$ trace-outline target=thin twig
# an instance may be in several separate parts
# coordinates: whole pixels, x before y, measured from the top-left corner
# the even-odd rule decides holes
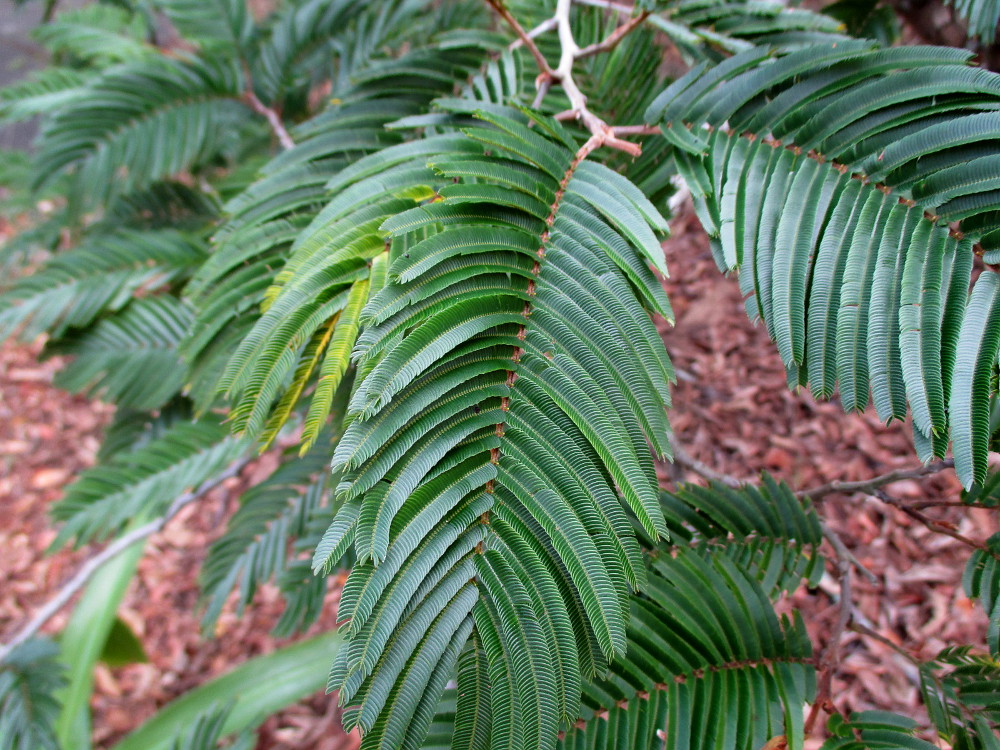
[[[218,475],[205,481],[196,489],[183,493],[174,500],[163,515],[155,520],[136,528],[120,537],[85,562],[73,577],[62,586],[58,592],[39,609],[35,616],[10,638],[7,643],[0,646],[0,663],[4,660],[12,650],[33,636],[60,610],[66,605],[77,592],[83,588],[102,566],[139,541],[159,531],[184,507],[216,487],[224,481],[238,474],[251,459],[243,458],[234,462]]]
[[[722,473],[690,455],[686,450],[677,440],[675,436],[670,436],[670,442],[675,462],[693,471],[708,480],[720,483],[731,488],[739,488],[749,483],[751,480],[742,480],[733,476]]]
[[[834,549],[839,558],[848,562],[852,565],[873,584],[879,583],[878,577],[865,566],[844,543],[837,533],[824,523],[823,526],[823,532],[824,536]]]
[[[286,150],[293,148],[295,144],[277,112],[260,101],[260,100],[249,86],[244,94],[244,99],[247,104],[252,110],[266,119],[282,147]]]
[[[737,489],[751,482],[751,480],[742,480],[738,478],[718,471],[690,455],[682,445],[672,435],[671,440],[671,447],[676,463],[687,468],[705,478]],[[845,560],[853,566],[872,583],[878,583],[878,577],[873,573],[853,554],[836,533],[824,523],[823,528],[823,534],[834,549],[839,559]]]
[[[638,15],[633,17],[624,24],[616,28],[607,38],[600,42],[595,43],[581,49],[576,54],[577,59],[582,58],[613,50],[624,37],[644,22],[650,14],[650,11],[643,11]]]
[[[558,0],[554,15],[528,32],[520,24],[504,5],[502,0],[485,0],[514,31],[519,39],[510,45],[512,49],[521,46],[527,47],[535,59],[540,72],[536,82],[537,93],[532,106],[538,108],[553,84],[558,82],[571,102],[571,110],[556,116],[559,120],[577,119],[593,136],[580,151],[586,154],[604,145],[635,156],[641,155],[641,145],[621,139],[620,135],[647,134],[654,132],[642,126],[622,126],[621,130],[609,125],[588,109],[585,97],[573,77],[573,65],[577,59],[613,49],[623,38],[645,20],[649,13],[645,11],[618,28],[603,41],[582,49],[577,44],[573,36],[569,15],[574,0]],[[558,67],[553,70],[534,42],[534,37],[553,29],[558,30],[561,52]]]
[[[796,493],[800,497],[808,496],[814,501],[830,494],[842,494],[869,493],[878,488],[900,480],[918,478],[939,472],[952,467],[954,463],[950,458],[913,469],[897,470],[866,480],[849,482],[836,480],[826,484],[810,489],[803,490]]]
[[[616,135],[650,135],[661,134],[662,130],[660,126],[639,125],[632,125],[630,126],[614,126],[612,129]]]
[[[816,668],[819,673],[817,695],[804,727],[806,734],[811,733],[821,709],[829,713],[835,710],[832,701],[832,681],[840,661],[841,641],[843,634],[853,615],[853,606],[851,568],[856,559],[832,530],[825,528],[824,533],[837,554],[836,566],[840,583],[840,592],[838,605],[838,617],[831,629],[826,643],[816,661]]]
[[[552,81],[552,77],[544,77],[539,83],[532,105],[532,109],[538,109],[551,87]]]
[[[551,67],[536,45],[531,35],[521,25],[505,6],[502,0],[485,0],[516,33],[521,43],[528,48],[535,60],[541,73],[547,76],[552,74]]]
[[[933,519],[899,499],[880,489],[876,489],[868,494],[897,509],[922,524],[932,531],[948,536],[972,548],[983,550],[988,550],[987,546],[983,543],[965,536],[957,531],[949,525]]]
[[[557,27],[557,21],[554,16],[547,19],[534,28],[527,32],[526,36],[532,40],[543,34],[553,30]],[[508,50],[515,50],[524,45],[526,41],[521,37],[519,37],[508,46]]]
[[[578,4],[601,8],[616,11],[620,13],[631,15],[634,11],[634,7],[618,2],[611,0],[573,0]]]
[[[909,653],[886,637],[879,633],[871,627],[856,619],[849,624],[849,629],[860,634],[871,638],[887,646],[916,666],[921,666],[921,662],[916,657]]]
[[[908,504],[908,506],[916,510],[922,510],[927,508],[946,507],[956,507],[970,509],[975,509],[998,510],[1000,506],[979,502],[947,501],[931,500],[929,501],[922,501]]]

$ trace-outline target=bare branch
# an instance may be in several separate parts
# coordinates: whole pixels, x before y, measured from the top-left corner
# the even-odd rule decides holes
[[[834,532],[826,526],[823,533],[837,554],[836,567],[840,583],[838,618],[831,628],[827,641],[816,660],[816,668],[819,673],[817,695],[805,725],[805,733],[811,733],[821,709],[829,713],[835,710],[832,703],[832,681],[840,661],[842,636],[853,615],[851,568],[856,559]]]
[[[622,139],[620,135],[645,135],[660,131],[640,126],[611,127],[587,108],[586,99],[573,78],[573,65],[576,59],[612,50],[626,35],[636,28],[650,15],[645,10],[612,32],[605,40],[581,49],[574,39],[570,23],[570,11],[574,0],[558,0],[554,15],[531,30],[526,31],[504,5],[502,0],[485,0],[519,36],[508,48],[527,47],[535,59],[540,72],[536,82],[537,93],[531,107],[538,108],[554,83],[560,84],[571,102],[571,109],[555,117],[560,120],[578,119],[593,137],[579,151],[586,154],[604,145],[617,149],[636,157],[641,154],[641,145]],[[558,68],[553,70],[534,42],[533,38],[554,29],[558,30],[561,52]]]
[[[954,463],[950,458],[913,469],[897,470],[866,480],[851,482],[837,480],[814,488],[800,491],[795,494],[800,497],[808,496],[815,501],[829,494],[844,494],[869,493],[878,488],[897,481],[923,477],[953,467]]]
[[[73,577],[63,585],[60,589],[7,643],[0,646],[0,663],[4,660],[12,650],[33,636],[86,585],[102,566],[138,542],[161,530],[181,509],[240,472],[249,462],[251,458],[243,458],[236,461],[218,475],[203,482],[200,486],[177,497],[171,504],[164,515],[123,535],[85,562]]]
[[[596,139],[594,148],[604,145],[623,151],[633,156],[641,155],[641,145],[620,139],[615,134],[614,129],[587,108],[586,99],[574,80],[572,73],[573,65],[580,50],[573,36],[570,20],[570,11],[573,0],[558,0],[555,14],[561,47],[561,55],[558,68],[553,72],[553,76],[561,85],[571,103],[571,109],[584,126]]]
[[[949,524],[933,519],[901,500],[880,489],[876,489],[868,494],[897,509],[925,526],[932,531],[949,536],[970,547],[982,550],[988,550],[987,546],[983,543],[965,536],[959,532]]]
[[[520,43],[528,48],[535,60],[541,73],[546,76],[551,76],[552,72],[551,67],[534,42],[533,38],[520,24],[504,5],[502,0],[485,0],[492,7],[515,32],[518,36]]]
[[[686,450],[677,440],[675,436],[671,435],[670,440],[675,462],[687,468],[706,479],[737,489],[749,483],[749,479],[743,480],[718,471],[690,455]]]
[[[573,0],[578,4],[607,9],[621,13],[631,15],[635,8],[622,3],[613,0]]]
[[[871,638],[887,646],[913,664],[919,666],[921,665],[920,660],[886,637],[879,633],[871,627],[856,619],[849,624],[849,629],[860,634]]]
[[[295,144],[277,112],[260,101],[260,100],[249,86],[244,95],[244,99],[247,104],[252,110],[266,119],[282,147],[286,150],[293,148]]]
[[[555,17],[550,17],[534,28],[527,32],[526,37],[532,40],[543,34],[556,29],[557,25],[557,21]],[[508,50],[514,51],[525,44],[524,38],[520,37],[508,45]]]
[[[877,584],[879,581],[878,577],[865,566],[853,553],[845,544],[837,533],[824,523],[823,528],[824,537],[830,544],[839,558],[847,561],[853,566],[872,583]]]
[[[613,126],[612,129],[616,135],[653,135],[662,133],[660,126],[638,125],[633,125],[629,126]]]
[[[651,13],[648,11],[642,11],[639,15],[630,19],[624,24],[615,29],[605,40],[580,49],[576,54],[577,59],[582,58],[613,50],[625,36],[642,24]]]

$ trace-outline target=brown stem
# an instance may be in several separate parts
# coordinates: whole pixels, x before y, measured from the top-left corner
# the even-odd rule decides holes
[[[897,498],[880,489],[875,489],[870,494],[883,502],[898,509],[908,516],[921,523],[932,531],[949,536],[966,545],[976,549],[987,550],[987,546],[983,543],[962,535],[949,525],[933,519]]]
[[[260,101],[249,85],[244,95],[244,100],[252,110],[266,119],[282,147],[286,150],[293,148],[295,144],[277,112]]]
[[[582,58],[613,50],[625,36],[642,24],[651,13],[648,11],[642,11],[639,15],[631,18],[624,24],[616,28],[607,38],[600,42],[595,43],[581,49],[576,54],[577,59]]]
[[[810,489],[803,490],[796,493],[800,497],[807,497],[816,500],[830,494],[843,494],[866,493],[883,486],[900,480],[917,478],[942,471],[955,465],[952,460],[948,459],[912,469],[902,470],[897,470],[866,480],[852,482],[836,480],[826,484]]]
[[[915,657],[893,642],[870,627],[856,620],[849,624],[849,629],[853,631],[877,641],[887,646],[906,659],[919,667],[922,663]]]
[[[518,36],[521,44],[528,48],[535,60],[541,73],[547,76],[551,76],[552,71],[547,61],[538,48],[532,37],[521,25],[503,4],[502,0],[485,0],[504,20],[515,32]]]
[[[840,581],[840,591],[838,617],[831,630],[827,641],[817,659],[816,666],[819,675],[816,699],[804,727],[806,734],[812,733],[821,708],[829,713],[836,710],[832,702],[832,681],[840,661],[840,649],[842,636],[853,615],[851,572],[853,556],[833,532],[828,530],[827,537],[837,553],[836,567]]]

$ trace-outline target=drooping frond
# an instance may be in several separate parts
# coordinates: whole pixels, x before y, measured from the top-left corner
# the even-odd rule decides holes
[[[455,74],[468,75],[482,62],[483,52],[476,37],[438,49],[413,51],[391,61],[377,56],[358,67],[352,84],[337,93],[343,101],[297,129],[297,147],[275,158],[265,169],[263,178],[226,206],[232,218],[216,233],[218,248],[187,288],[199,313],[183,349],[190,362],[204,359],[221,350],[228,359],[236,347],[228,372],[247,365],[252,387],[243,390],[241,377],[234,380],[236,427],[255,435],[267,425],[270,436],[283,421],[271,411],[275,401],[282,395],[281,411],[293,409],[314,378],[321,378],[310,408],[304,440],[308,445],[328,418],[330,399],[341,381],[356,334],[357,312],[375,290],[370,288],[367,260],[385,244],[376,230],[380,222],[367,195],[355,192],[352,199],[365,211],[346,212],[337,226],[351,230],[338,257],[354,269],[342,278],[313,278],[315,297],[297,309],[300,349],[286,352],[277,368],[257,347],[268,345],[286,346],[288,334],[266,329],[277,321],[288,324],[294,319],[282,319],[278,313],[287,309],[284,300],[302,279],[283,286],[277,300],[266,302],[267,313],[240,345],[221,347],[219,341],[238,319],[248,325],[255,322],[266,295],[276,295],[286,260],[294,266],[318,248],[336,247],[337,235],[331,234],[324,219],[315,218],[337,188],[338,174],[360,156],[402,142],[402,135],[384,129],[401,114],[421,112],[436,97],[450,92]],[[305,317],[304,312],[317,310],[315,302],[340,295],[323,315]],[[389,207],[383,218],[414,203],[405,201]],[[391,204],[396,199],[389,193],[381,199]],[[295,372],[292,387],[285,380]]]
[[[102,443],[97,458],[98,462],[105,462],[116,453],[134,451],[161,437],[173,426],[179,423],[193,420],[191,405],[188,400],[182,397],[178,397],[154,412],[144,412],[123,408],[116,409],[114,417],[105,430]]]
[[[920,668],[921,692],[930,717],[941,738],[954,748],[968,748],[972,750],[1000,750],[1000,665],[995,658],[974,654],[968,647],[948,648]]]
[[[151,410],[162,406],[179,391],[184,382],[185,369],[177,351],[178,344],[192,321],[193,315],[189,307],[172,295],[133,300],[123,311],[106,318],[85,330],[71,332],[46,347],[45,355],[69,355],[74,359],[56,374],[54,385],[74,393],[85,393],[125,408]]]
[[[55,56],[67,56],[79,63],[101,66],[143,58],[156,53],[155,48],[143,41],[146,30],[142,15],[130,12],[122,8],[104,4],[94,4],[61,12],[52,20],[33,29],[31,36]]]
[[[53,728],[61,707],[53,695],[65,682],[62,665],[58,661],[59,647],[46,639],[32,639],[12,650],[0,664],[0,750],[57,750],[59,745]]]
[[[112,231],[116,228],[127,227],[141,229],[175,229],[183,231],[200,232],[212,225],[218,220],[221,208],[215,195],[184,183],[169,180],[153,183],[147,189],[123,194],[118,196],[108,204],[101,219],[91,227],[91,231]]]
[[[966,486],[985,477],[992,373],[1000,346],[1000,278],[991,270],[980,275],[969,298],[974,256],[982,252],[988,264],[1000,253],[1000,189],[994,165],[1000,157],[1000,76],[967,66],[968,53],[953,49],[912,47],[882,50],[862,41],[782,55],[755,48],[709,70],[698,68],[669,87],[647,113],[648,120],[662,123],[722,269],[738,269],[749,315],[764,319],[795,385],[809,383],[816,397],[830,397],[837,382],[844,409],[865,409],[870,393],[883,420],[902,419],[909,404],[920,456],[943,455],[950,429],[958,474]],[[949,231],[948,222],[959,222],[960,231]]]
[[[986,542],[983,548],[974,550],[967,563],[963,577],[963,585],[968,598],[978,600],[988,618],[987,642],[994,657],[1000,656],[1000,534],[994,534]]]
[[[246,492],[240,499],[240,507],[230,519],[225,533],[211,545],[200,575],[200,583],[206,604],[203,626],[210,630],[217,620],[231,592],[236,588],[239,592],[236,604],[238,614],[252,601],[259,585],[282,576],[291,562],[289,555],[290,542],[305,534],[311,518],[315,516],[326,492],[327,482],[328,452],[317,450],[300,459],[285,460],[269,477]],[[320,602],[326,590],[326,580],[315,579],[306,584],[318,589]]]
[[[775,737],[785,736],[788,747],[800,747],[803,737],[802,705],[813,698],[815,676],[811,660],[811,645],[800,618],[778,618],[759,579],[727,556],[704,557],[695,549],[682,547],[673,551],[665,543],[648,565],[648,581],[643,594],[632,595],[627,650],[611,664],[607,677],[584,683],[581,713],[558,746],[567,750],[575,748],[657,750],[716,748],[759,750]],[[490,711],[493,686],[486,673],[486,656],[474,638],[458,659],[457,695],[447,692],[428,734],[425,750],[489,748],[490,729],[496,715]]]
[[[661,499],[670,537],[677,544],[686,544],[711,556],[725,554],[747,573],[755,578],[771,597],[799,587],[804,579],[816,584],[824,569],[824,558],[819,552],[823,537],[819,518],[810,502],[796,497],[786,485],[765,474],[759,487],[748,485],[736,490],[715,483],[710,486],[686,485],[676,492],[663,493]]]
[[[65,67],[51,66],[27,75],[24,79],[0,89],[0,122],[7,123],[29,120],[37,116],[47,114],[57,110],[83,95],[85,85],[98,76],[96,72]]]
[[[99,234],[87,238],[72,250],[56,256],[37,272],[16,282],[0,301],[0,339],[16,334],[29,341],[45,331],[59,338],[69,329],[87,327],[103,313],[123,308],[138,290],[153,290],[189,274],[204,258],[204,247],[192,238],[171,230],[141,232],[123,230],[110,234]]]
[[[735,53],[744,51],[755,45],[768,46],[786,50],[804,48],[810,45],[846,39],[842,25],[828,15],[770,0],[759,2],[716,0],[681,0],[669,4],[668,10],[650,15],[647,23],[664,34],[691,60],[720,60],[723,53]]]
[[[992,508],[995,507],[1000,507],[1000,472],[993,471],[988,474],[986,478],[982,483],[976,484],[967,490],[963,490],[961,497],[962,501],[970,504],[974,503]]]
[[[100,203],[118,192],[143,188],[155,181],[174,175],[212,157],[247,124],[249,110],[239,101],[244,80],[236,62],[223,59],[173,58],[162,57],[112,67],[64,104],[43,127],[35,164],[36,186],[42,186],[65,172],[73,172],[77,192],[71,196],[88,207]]]
[[[136,517],[151,518],[163,511],[180,495],[216,475],[245,451],[245,445],[230,436],[227,428],[216,415],[208,415],[199,421],[179,423],[160,437],[137,450],[112,455],[106,462],[85,471],[66,490],[64,497],[53,506],[52,516],[63,524],[52,546],[57,547],[72,539],[78,544],[105,538],[120,529],[125,522]]]
[[[852,713],[847,719],[838,714],[834,714],[828,723],[828,730],[832,736],[822,745],[822,750],[869,750],[869,748],[907,748],[911,750],[935,750],[936,746],[916,736],[918,725],[913,719],[881,711],[864,711]]]
[[[314,83],[330,81],[334,91],[349,88],[352,77],[364,63],[388,49],[397,47],[406,40],[416,38],[421,28],[427,37],[439,30],[426,22],[430,11],[423,0],[392,0],[375,5],[344,0],[303,0],[282,7],[268,25],[255,53],[253,61],[255,86],[263,100],[276,103],[300,98]]]
[[[311,286],[352,270],[341,249],[353,246],[388,265],[387,282],[368,300],[356,349],[360,380],[351,400],[352,420],[334,455],[334,468],[344,472],[338,492],[345,502],[316,553],[318,569],[352,544],[359,558],[339,605],[352,638],[331,673],[331,686],[340,688],[347,726],[361,726],[367,747],[416,746],[421,741],[439,694],[472,629],[478,633],[490,675],[493,747],[553,747],[557,728],[575,719],[581,679],[624,651],[629,587],[636,588],[645,574],[628,517],[632,513],[653,538],[665,533],[647,441],[661,454],[668,452],[666,408],[671,370],[649,313],[671,314],[653,266],[664,270],[657,235],[666,225],[653,207],[622,176],[588,161],[558,124],[540,119],[531,130],[520,113],[489,111],[461,134],[446,134],[385,149],[352,165],[337,177],[335,196],[279,277],[284,284],[266,312],[281,321],[280,305],[321,304]]]
[[[770,739],[784,734],[790,747],[799,747],[804,737],[802,706],[813,697],[814,681],[810,642],[801,619],[778,618],[758,582],[725,555],[706,559],[687,549],[674,556],[663,555],[651,562],[647,595],[633,597],[628,651],[612,668],[612,676],[584,689],[585,719],[608,711],[608,724],[590,720],[583,729],[568,733],[564,745],[567,749],[579,746],[653,748],[695,748],[722,747],[749,750],[764,747]]]
[[[953,6],[957,14],[968,23],[968,32],[970,37],[978,37],[982,46],[992,45],[995,41],[1000,20],[1000,3],[995,0],[946,0],[947,4]]]
[[[171,745],[171,750],[217,750],[220,746],[220,742],[224,737],[224,727],[234,707],[230,704],[221,706],[213,705],[205,709],[185,730],[182,736],[178,736]],[[228,750],[250,750],[256,745],[256,738],[253,733],[246,731],[232,742],[225,743],[224,747]]]
[[[253,18],[245,0],[154,0],[154,5],[163,12],[177,30],[185,39],[213,52],[238,56],[245,53],[254,32]]]

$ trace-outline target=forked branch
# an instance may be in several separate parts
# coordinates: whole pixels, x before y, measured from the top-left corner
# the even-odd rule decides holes
[[[570,100],[571,108],[556,118],[565,120],[576,119],[591,133],[591,138],[579,152],[584,155],[602,146],[607,146],[635,156],[641,155],[641,145],[622,139],[619,135],[634,134],[648,134],[655,132],[642,126],[637,131],[633,125],[619,128],[609,125],[588,108],[586,96],[582,93],[573,76],[573,67],[576,60],[611,50],[628,34],[644,22],[649,15],[649,11],[643,11],[618,27],[603,41],[580,48],[574,38],[570,21],[570,12],[574,0],[558,0],[554,15],[530,31],[526,31],[500,0],[486,0],[519,37],[510,47],[526,46],[535,59],[540,72],[536,81],[537,93],[533,106],[538,107],[553,84],[560,85]],[[554,70],[534,43],[534,37],[551,30],[558,30],[561,49],[560,62]]]

